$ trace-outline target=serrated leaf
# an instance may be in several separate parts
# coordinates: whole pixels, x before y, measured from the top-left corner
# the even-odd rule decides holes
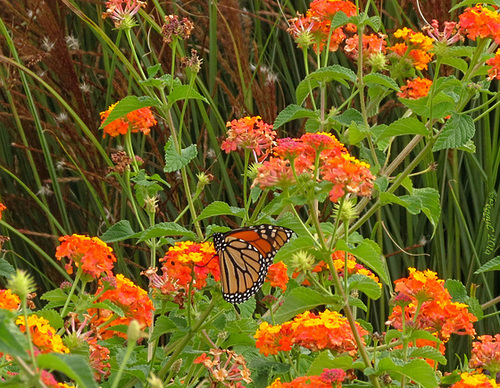
[[[151,66],[147,68],[148,79],[149,78],[151,78],[155,76],[161,67],[161,63],[157,63],[157,64]]]
[[[196,144],[192,144],[186,148],[181,150],[180,154],[175,148],[172,138],[169,138],[164,148],[165,152],[165,164],[164,171],[168,173],[180,170],[182,168],[188,165],[190,161],[194,159],[197,155],[197,149]]]
[[[325,369],[339,368],[340,369],[346,370],[351,368],[353,363],[352,357],[346,356],[333,357],[330,351],[321,351],[313,361],[310,366],[307,372],[307,375],[320,375],[323,371]]]
[[[421,339],[438,343],[438,344],[442,342],[442,341],[437,338],[433,335],[427,331],[423,330],[413,330],[410,335],[408,339],[410,341]]]
[[[278,128],[284,124],[295,119],[303,118],[308,117],[319,117],[318,113],[308,109],[301,107],[297,105],[291,104],[281,111],[276,119],[274,123],[273,128]]]
[[[370,299],[375,300],[381,297],[381,289],[378,283],[373,279],[365,275],[361,274],[354,274],[348,278],[348,290],[350,291],[354,290],[358,290],[366,294]]]
[[[128,220],[122,220],[117,223],[113,225],[105,232],[100,236],[101,240],[107,243],[122,241],[132,237],[136,234],[133,230]]]
[[[444,285],[452,297],[453,301],[462,302],[460,303],[465,303],[467,298],[468,298],[467,292],[465,287],[460,281],[453,279],[447,279]]]
[[[336,81],[346,86],[349,84],[346,81],[356,82],[357,78],[356,74],[351,70],[342,66],[338,65],[333,65],[318,69],[312,73],[307,76],[306,79],[316,80],[320,82],[325,83],[333,81]]]
[[[441,58],[441,63],[457,69],[461,71],[464,75],[467,71],[468,67],[468,65],[466,61],[462,59],[457,57],[446,56]]]
[[[359,308],[360,309],[366,312],[367,312],[367,307],[365,303],[361,300],[360,299],[350,295],[348,297],[348,302],[351,307]]]
[[[196,235],[194,232],[190,231],[183,227],[178,224],[170,222],[162,222],[155,225],[147,229],[143,232],[140,235],[138,242],[142,242],[153,238],[169,236],[184,236],[188,237],[192,240],[196,239]]]
[[[303,79],[298,85],[295,92],[296,96],[296,101],[298,105],[302,105],[302,104],[307,96],[316,88],[320,85],[319,81],[315,80],[307,79]]]
[[[210,217],[218,216],[223,215],[231,215],[236,216],[242,218],[244,217],[244,209],[230,206],[227,203],[218,201],[213,202],[203,209],[198,218],[200,220]]]
[[[165,316],[159,316],[155,322],[154,329],[153,333],[151,337],[151,340],[155,340],[165,333],[168,333],[174,331],[182,330],[176,323],[169,318]]]
[[[339,240],[336,245],[336,250],[341,250],[353,254],[356,258],[375,272],[384,283],[389,284],[389,277],[386,272],[381,256],[381,250],[377,243],[369,239],[365,239],[356,246],[346,244],[345,240]]]
[[[475,135],[475,128],[473,120],[469,115],[463,114],[456,114],[454,113],[450,119],[444,124],[443,129],[433,147],[432,151],[437,151],[448,148],[456,148],[464,145]]]
[[[193,87],[189,85],[175,85],[171,93],[167,97],[169,104],[172,104],[180,100],[198,99],[208,103],[207,99],[200,94],[200,93],[193,89]]]
[[[339,296],[325,295],[320,293],[310,288],[299,287],[292,290],[286,297],[282,305],[280,306],[275,315],[276,323],[282,323],[305,311],[310,310],[320,305],[338,304],[340,300]]]
[[[42,369],[53,370],[60,371],[73,380],[81,387],[86,388],[97,388],[98,386],[93,377],[93,372],[84,356],[69,354],[49,353],[37,356],[37,366]]]
[[[430,359],[435,361],[443,365],[447,365],[447,360],[445,356],[440,353],[437,349],[430,346],[425,346],[423,347],[410,349],[409,356],[412,358],[417,358]]]
[[[334,30],[340,27],[348,22],[348,18],[346,14],[342,11],[337,11],[332,19],[330,28],[333,30]]]
[[[371,83],[381,85],[399,92],[400,89],[397,83],[391,78],[385,75],[377,73],[371,73],[366,75],[365,75],[363,79],[366,84]]]
[[[429,134],[429,131],[421,121],[415,118],[411,117],[405,117],[397,120],[392,123],[386,127],[378,134],[377,141],[379,141],[386,138],[403,135],[421,135],[425,136]]]
[[[102,300],[104,301],[94,303],[92,304],[92,308],[109,310],[115,313],[120,317],[122,317],[125,315],[123,310],[115,304],[108,300]],[[115,327],[114,325],[113,328]]]
[[[425,388],[437,388],[439,382],[433,369],[426,361],[420,359],[416,359],[402,365],[396,365],[394,361],[390,358],[387,357],[380,360],[377,367],[377,373],[385,372],[392,373],[397,373],[407,377],[411,380]]]
[[[372,27],[375,32],[379,31],[380,28],[382,23],[381,18],[378,16],[373,16],[368,18],[366,24]]]
[[[12,275],[14,275],[16,272],[15,268],[7,261],[3,258],[0,258],[0,276],[10,279]]]
[[[118,102],[104,122],[101,124],[100,129],[104,128],[106,126],[116,120],[136,110],[147,107],[155,106],[159,105],[158,100],[150,97],[145,96],[141,97],[133,96],[127,96]]]
[[[243,303],[239,304],[238,306],[240,310],[240,314],[242,318],[252,318],[256,308],[256,302],[255,298],[251,298],[249,299]]]
[[[332,120],[341,124],[341,125],[348,126],[353,122],[360,124],[363,124],[363,118],[360,112],[357,110],[353,108],[349,108],[344,112],[343,113],[336,116],[328,117]]]
[[[439,192],[432,188],[424,188],[420,189],[413,189],[413,195],[397,196],[391,193],[380,193],[380,199],[382,204],[395,203],[407,208],[410,213],[415,215],[420,213],[422,211],[428,218],[435,229],[439,220],[441,209]]]
[[[353,122],[349,125],[348,130],[349,144],[351,145],[355,145],[362,141],[365,138],[369,136],[370,132],[364,125]]]
[[[39,298],[43,300],[52,301],[65,302],[68,296],[62,289],[58,288],[46,292]]]
[[[479,274],[485,272],[493,271],[496,270],[500,270],[500,256],[497,256],[486,263],[479,268],[479,269],[474,272],[475,274]]]
[[[56,310],[50,309],[44,309],[42,310],[38,310],[36,313],[37,316],[42,317],[48,320],[50,324],[54,329],[58,330],[64,326],[64,321]]]
[[[29,345],[26,337],[20,330],[18,326],[14,322],[18,315],[8,310],[0,309],[0,353],[7,354],[14,356],[20,357],[23,359],[27,359],[28,355],[25,349],[28,349]]]
[[[433,119],[440,119],[448,115],[450,115],[455,111],[456,105],[455,100],[450,96],[443,92],[440,92],[435,95],[431,102],[429,96],[423,97],[415,100],[400,98],[400,101],[409,108],[416,114],[425,117],[430,117],[432,113]]]

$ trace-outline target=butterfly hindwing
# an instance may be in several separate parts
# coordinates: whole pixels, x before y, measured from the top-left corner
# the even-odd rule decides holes
[[[269,225],[261,225],[252,227],[236,229],[223,234],[215,233],[213,239],[215,248],[219,257],[223,298],[230,303],[241,303],[247,300],[262,287],[269,268],[277,252],[291,237],[292,231],[286,228]]]

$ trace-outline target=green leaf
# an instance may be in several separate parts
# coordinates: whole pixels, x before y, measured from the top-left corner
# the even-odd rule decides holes
[[[473,6],[477,4],[477,1],[473,0],[465,0],[455,5],[451,8],[449,12],[453,11],[459,8]],[[492,0],[487,0],[482,2],[483,3],[499,6],[498,1]]]
[[[469,312],[475,315],[479,320],[483,318],[483,310],[479,302],[475,297],[467,295],[467,291],[464,285],[460,281],[452,279],[448,279],[445,283],[445,287],[451,295],[453,302],[457,302],[467,304]]]
[[[458,114],[454,113],[450,119],[444,124],[443,129],[432,149],[433,151],[437,151],[448,148],[456,148],[464,145],[475,135],[475,128],[473,120],[469,115],[463,114]]]
[[[50,324],[54,329],[58,330],[64,326],[64,321],[56,310],[50,309],[44,309],[42,310],[38,310],[36,313],[37,316],[42,317],[48,320]]]
[[[364,293],[371,299],[375,300],[381,297],[381,288],[377,282],[371,278],[365,275],[361,274],[354,274],[348,278],[348,290],[350,291],[354,290],[358,290]]]
[[[335,368],[346,370],[351,368],[353,363],[352,357],[346,356],[333,357],[330,351],[321,351],[313,361],[310,366],[307,372],[307,375],[320,375],[324,369],[330,369]]]
[[[68,296],[62,289],[58,288],[45,292],[40,298],[40,299],[45,300],[52,302],[60,302],[64,303],[66,300]]]
[[[136,234],[133,230],[128,220],[122,220],[117,223],[113,225],[105,232],[100,236],[101,240],[107,243],[111,243],[125,240],[132,237]]]
[[[15,268],[7,261],[3,258],[0,258],[0,276],[10,279],[12,275],[14,275],[16,272]]]
[[[302,104],[307,96],[316,88],[320,85],[319,81],[315,80],[307,79],[303,79],[298,85],[296,89],[296,101],[298,105],[302,105]]]
[[[400,89],[398,85],[392,78],[382,74],[376,73],[370,73],[372,74],[367,74],[363,79],[366,84],[370,84],[371,83],[384,86],[399,92]]]
[[[389,284],[390,281],[381,257],[381,250],[377,243],[369,239],[365,239],[356,246],[346,244],[345,240],[339,240],[336,245],[336,250],[342,250],[352,254],[360,261],[374,271],[384,283]]]
[[[14,323],[18,315],[6,309],[0,309],[0,353],[8,354],[14,356],[20,357],[23,359],[28,359],[28,355],[24,349],[28,349],[29,345],[26,337],[20,330],[18,326]]]
[[[423,330],[413,330],[408,338],[409,341],[413,341],[419,339],[423,339],[429,341],[435,342],[438,344],[442,342],[442,341],[437,338],[432,334],[427,331]]]
[[[468,66],[467,62],[461,58],[449,56],[445,56],[441,58],[441,63],[457,69],[461,71],[461,72],[465,74],[467,72]]]
[[[183,328],[181,328],[173,321],[169,318],[165,316],[161,316],[156,319],[156,320],[151,340],[155,340],[165,333],[169,333],[175,331],[183,330]]]
[[[339,115],[330,117],[329,118],[334,121],[344,126],[348,126],[353,122],[360,124],[363,124],[363,118],[360,112],[354,108],[350,108],[346,110],[346,111]]]
[[[37,357],[37,364],[41,369],[54,370],[60,371],[73,380],[80,386],[84,388],[97,388],[98,386],[93,377],[93,372],[84,356],[77,355],[53,353],[49,353],[47,354],[42,354]]]
[[[147,229],[143,232],[140,235],[138,242],[142,242],[153,238],[169,236],[185,236],[192,240],[196,239],[196,234],[193,232],[186,229],[178,224],[171,222],[162,222],[164,223],[159,223]]]
[[[167,185],[167,187],[171,187],[168,183],[159,177],[157,173],[152,176],[146,175],[146,171],[142,169],[135,175],[130,179],[135,183],[134,187],[137,199],[141,207],[145,206],[145,201],[147,197],[152,198],[156,196],[159,191],[164,189],[157,183],[160,182]]]
[[[380,199],[382,204],[395,203],[407,208],[408,212],[414,215],[418,214],[422,211],[428,218],[435,229],[439,220],[441,210],[439,193],[436,189],[430,188],[424,188],[420,189],[413,189],[413,195],[407,195],[398,197],[391,193],[380,193]]]
[[[111,311],[115,313],[120,317],[124,317],[125,313],[122,309],[112,302],[108,300],[103,300],[103,301],[95,303],[92,304],[92,308],[106,309]],[[115,326],[112,327],[115,328]]]
[[[176,171],[188,165],[190,161],[194,159],[197,155],[197,151],[196,144],[192,144],[186,148],[181,150],[180,155],[175,148],[172,138],[169,138],[164,148],[165,152],[165,164],[164,171],[168,173]]]
[[[473,273],[478,274],[485,272],[497,270],[500,270],[500,256],[497,256],[489,261],[483,265],[477,270]]]
[[[276,323],[282,323],[305,311],[310,310],[320,305],[328,305],[340,303],[340,299],[338,296],[326,295],[320,293],[310,288],[299,287],[292,290],[286,297],[282,305],[278,309],[275,315]]]
[[[286,123],[296,119],[307,117],[319,117],[318,113],[308,109],[302,107],[297,105],[291,104],[281,111],[276,119],[272,128],[276,129]]]
[[[305,79],[315,80],[322,83],[328,83],[326,82],[336,81],[348,87],[348,83],[346,81],[356,82],[357,78],[356,74],[351,70],[342,66],[338,65],[334,65],[325,67],[318,69],[312,73],[310,73]]]
[[[133,111],[146,107],[155,106],[159,105],[159,101],[151,97],[144,96],[144,97],[131,96],[127,96],[118,102],[104,122],[101,124],[100,129],[104,128],[105,126],[118,119],[124,116]]]
[[[238,305],[240,312],[240,314],[243,319],[248,318],[252,318],[256,308],[256,302],[255,298],[251,298],[249,299],[243,303]]]
[[[155,76],[161,67],[161,63],[157,63],[157,64],[151,66],[147,68],[148,79],[149,78],[151,78]]]
[[[380,360],[377,369],[377,373],[385,372],[392,373],[396,373],[407,377],[411,380],[425,388],[437,388],[439,382],[433,369],[426,361],[420,359],[416,359],[402,365],[396,365],[393,360],[387,357]]]
[[[172,104],[180,100],[196,99],[201,100],[208,103],[207,99],[189,85],[175,85],[171,93],[167,97],[169,104]]]
[[[365,127],[364,125],[353,122],[352,123],[348,129],[349,144],[351,145],[355,145],[357,144],[370,135],[370,130]]]
[[[386,138],[403,135],[421,135],[425,136],[429,134],[429,131],[421,121],[415,118],[411,117],[405,117],[397,120],[392,123],[386,127],[378,134],[377,141],[379,141]]]
[[[443,365],[447,365],[447,360],[445,356],[440,353],[437,349],[430,346],[423,346],[425,347],[417,348],[413,348],[410,350],[410,354],[409,354],[411,358],[421,358],[430,359],[435,361]]]
[[[380,28],[382,23],[381,18],[378,16],[372,16],[367,19],[366,24],[372,27],[375,32],[379,31]]]
[[[244,209],[230,206],[226,202],[216,201],[210,204],[206,207],[205,207],[197,219],[200,220],[211,217],[223,215],[233,215],[242,218],[244,217]]]
[[[432,117],[435,119],[439,119],[451,114],[455,111],[456,107],[455,99],[443,92],[438,92],[431,101],[429,96],[423,97],[415,100],[400,98],[400,101],[409,108],[416,114],[425,117],[430,117],[432,112]]]
[[[348,22],[348,18],[346,14],[342,11],[337,11],[339,12],[336,12],[331,22],[331,24],[330,28],[333,30],[334,30],[340,27]]]

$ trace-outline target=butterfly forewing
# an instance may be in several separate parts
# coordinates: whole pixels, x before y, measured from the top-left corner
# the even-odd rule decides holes
[[[214,233],[214,245],[219,257],[223,298],[230,303],[241,303],[247,300],[261,288],[273,259],[277,252],[291,237],[292,231],[286,228],[267,225],[262,225],[253,227],[237,229],[224,234]]]

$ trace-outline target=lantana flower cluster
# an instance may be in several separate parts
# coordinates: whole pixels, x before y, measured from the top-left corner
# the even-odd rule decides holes
[[[61,261],[64,257],[69,259],[69,262],[64,266],[68,274],[73,274],[73,265],[78,268],[81,267],[84,274],[88,276],[92,279],[97,279],[103,274],[106,276],[112,276],[112,271],[116,258],[111,247],[97,237],[90,237],[82,235],[75,234],[60,237],[61,244],[56,248],[56,258]]]
[[[476,387],[485,388],[495,388],[499,386],[494,379],[489,376],[482,373],[473,373],[465,372],[460,375],[461,379],[460,381],[452,385],[451,388],[478,388]]]
[[[68,353],[69,349],[64,345],[60,336],[58,335],[56,330],[50,325],[48,320],[42,317],[38,317],[35,313],[27,317],[27,325],[24,316],[19,316],[15,322],[23,333],[27,332],[25,327],[28,326],[33,344],[37,347],[35,348],[42,353],[48,353],[52,352],[61,353]]]
[[[111,338],[114,336],[120,336],[125,338],[125,334],[111,329],[115,325],[129,325],[132,320],[137,320],[142,330],[151,325],[155,308],[146,291],[136,285],[122,274],[119,274],[114,277],[107,277],[100,280],[100,285],[95,294],[99,296],[96,302],[110,301],[121,309],[125,315],[122,318],[112,311],[104,308],[92,308],[88,310],[90,315],[92,315],[91,323],[100,328],[100,334],[103,339]]]
[[[275,355],[280,351],[290,351],[294,345],[300,346],[315,351],[327,349],[337,352],[344,352],[355,353],[357,348],[352,331],[346,318],[336,311],[326,310],[317,314],[311,312],[307,312],[300,314],[291,321],[286,322],[280,325],[271,325],[266,322],[262,322],[254,337],[256,340],[256,346],[264,356]],[[357,330],[361,336],[369,333],[356,323]]]
[[[410,275],[406,278],[399,279],[395,281],[396,298],[404,297],[407,301],[405,306],[398,302],[388,319],[387,324],[402,330],[402,315],[404,310],[404,318],[406,322],[414,322],[415,327],[429,332],[445,343],[449,340],[451,334],[470,335],[475,335],[473,323],[477,321],[477,317],[470,313],[466,304],[452,301],[451,295],[444,286],[444,280],[438,278],[436,273],[430,270],[418,271],[414,268],[409,268]]]
[[[356,15],[357,11],[355,4],[350,1],[338,0],[313,0],[310,5],[305,15],[298,14],[296,18],[289,20],[289,26],[288,31],[296,41],[299,47],[305,48],[312,44],[316,52],[322,51],[324,47],[328,46],[328,50],[332,51],[336,51],[341,43],[345,40],[346,36],[345,31],[356,32],[356,27],[352,23],[344,27],[339,27],[335,29],[331,29],[332,18],[340,11],[346,14],[348,17]]]
[[[142,132],[147,136],[150,132],[151,127],[157,123],[149,107],[144,107],[128,113],[125,116],[115,120],[108,124],[103,129],[103,138],[105,138],[106,134],[115,137],[119,135],[126,135],[129,131],[132,133]],[[118,103],[114,103],[107,110],[100,113],[101,120],[101,124],[103,124]]]
[[[500,371],[500,334],[493,335],[495,336],[487,335],[478,336],[477,341],[472,341],[472,349],[471,353],[472,355],[469,362],[469,367],[481,370],[487,370],[491,376],[496,376]]]
[[[429,91],[432,84],[432,80],[419,77],[414,78],[416,79],[410,80],[406,80],[407,84],[401,87],[401,92],[397,93],[398,97],[403,98],[415,100],[423,97],[427,96]]]
[[[398,29],[394,34],[395,39],[396,38],[404,39],[404,43],[397,43],[387,49],[396,54],[400,59],[409,59],[411,62],[413,67],[418,70],[427,70],[429,63],[434,55],[431,51],[433,48],[433,40],[431,37],[427,36],[420,32],[416,32],[405,27],[402,29]]]
[[[324,369],[323,373],[319,376],[302,376],[296,378],[290,382],[281,382],[280,378],[276,379],[268,388],[333,388],[342,387],[342,382],[346,378],[346,374],[344,370],[340,369]]]
[[[330,133],[307,133],[296,139],[286,138],[277,140],[277,145],[273,149],[275,155],[257,167],[257,175],[252,186],[258,186],[262,189],[279,187],[283,189],[295,184],[301,175],[306,180],[328,181],[334,185],[330,192],[330,201],[336,202],[349,192],[359,196],[370,196],[373,185],[374,177],[369,170],[370,166],[350,155],[343,145]]]
[[[227,122],[226,126],[229,128],[226,135],[226,139],[221,143],[221,149],[227,153],[240,149],[253,151],[258,156],[267,153],[271,148],[276,137],[276,132],[272,129],[272,125],[265,123],[260,116],[255,116],[251,117],[245,117],[240,119]]]
[[[20,305],[20,298],[9,289],[0,289],[0,309],[4,309],[13,311],[18,309]]]
[[[211,378],[215,384],[220,383],[225,387],[242,387],[239,382],[242,381],[249,383],[253,381],[250,376],[251,375],[250,371],[247,367],[245,358],[231,350],[221,349],[210,349],[208,357],[205,352],[194,360],[194,364],[201,364],[205,366],[210,373]]]

